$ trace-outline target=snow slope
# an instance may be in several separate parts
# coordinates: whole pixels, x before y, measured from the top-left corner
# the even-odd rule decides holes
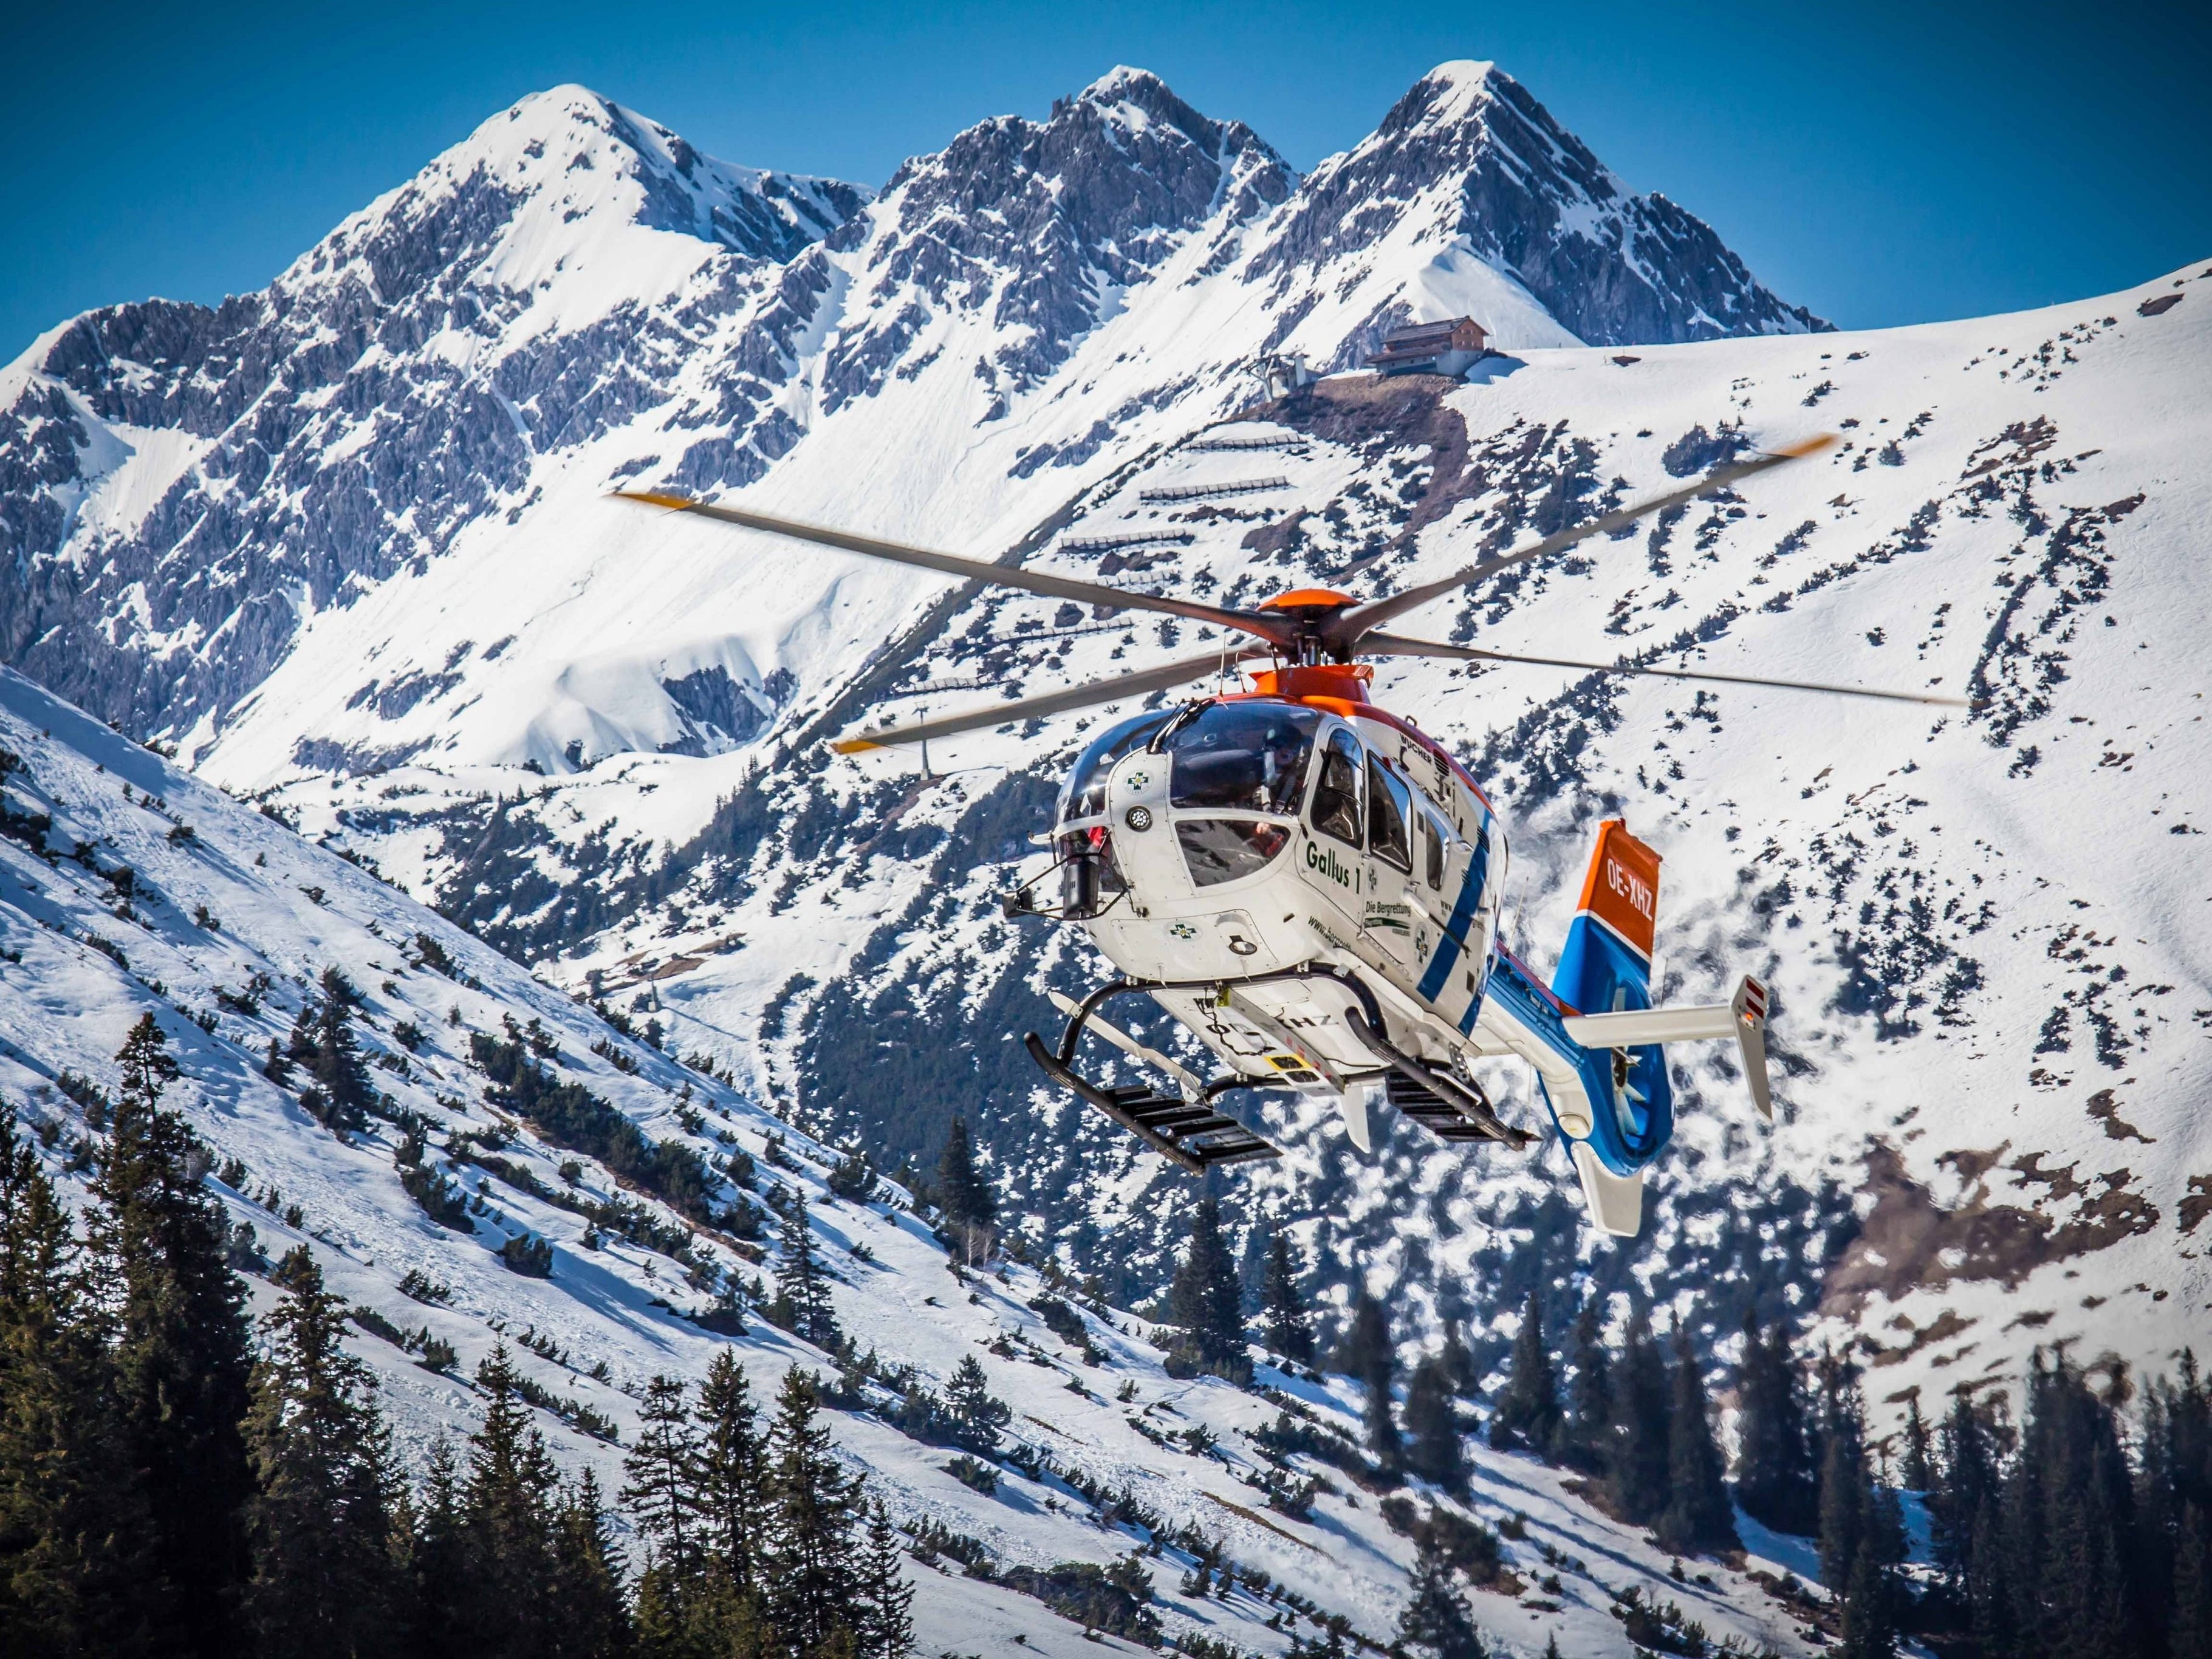
[[[1516,829],[1520,943],[1545,961],[1595,816],[1619,810],[1665,854],[1669,983],[1694,999],[1752,968],[1777,984],[1785,1122],[1756,1129],[1722,1060],[1685,1055],[1683,1128],[1642,1243],[1621,1252],[1577,1234],[1558,1161],[1442,1152],[1407,1127],[1361,1161],[1325,1122],[1280,1123],[1291,1155],[1222,1194],[1247,1245],[1273,1219],[1307,1243],[1334,1297],[1364,1277],[1421,1336],[1462,1315],[1495,1358],[1528,1285],[1652,1293],[1723,1354],[1742,1309],[1793,1307],[1866,1350],[1878,1403],[2015,1374],[2032,1344],[2061,1338],[2156,1366],[2203,1328],[2212,1169],[2192,1117],[2205,1087],[2200,776],[2207,300],[2194,267],[2126,294],[2011,317],[1840,336],[1762,289],[1703,225],[1625,186],[1493,67],[1452,64],[1422,79],[1363,143],[1297,179],[1254,133],[1192,110],[1152,76],[1117,70],[1038,121],[986,121],[866,193],[708,164],[643,121],[570,89],[526,101],[336,234],[270,291],[209,313],[155,304],[93,313],[40,340],[0,381],[0,521],[23,580],[0,591],[9,661],[138,732],[176,738],[207,777],[279,799],[556,983],[637,1006],[819,1131],[927,1158],[954,1110],[970,1115],[1030,1237],[1136,1300],[1158,1286],[1194,1189],[1043,1089],[1012,1041],[1092,966],[1065,944],[1007,930],[992,902],[1088,719],[932,751],[937,777],[825,760],[818,739],[864,718],[1024,690],[1189,648],[1189,632],[1073,615],[608,503],[608,486],[659,483],[995,556],[1256,599],[1277,584],[1396,585],[1689,475],[1737,446],[1838,428],[1846,449],[1413,619],[1431,632],[1569,658],[1648,651],[1718,669],[1941,687],[1987,701],[1971,718],[1655,682],[1618,689],[1553,671],[1386,665],[1382,694],[1462,747]],[[1503,348],[1462,386],[1334,376],[1308,401],[1258,409],[1249,362],[1263,349],[1349,366],[1390,321],[1470,308]],[[1145,491],[1273,477],[1281,487],[1169,507]]]
[[[2212,977],[2197,866],[2203,696],[2178,674],[2208,620],[2191,553],[2204,521],[2204,312],[2195,273],[2049,312],[1881,333],[1516,354],[1459,389],[1334,380],[1313,400],[1170,443],[1080,495],[1043,557],[1072,569],[1243,599],[1316,580],[1374,592],[1442,573],[1585,505],[1653,491],[1747,440],[1839,430],[1842,449],[1550,570],[1525,573],[1417,618],[1425,632],[1548,656],[1654,655],[1660,663],[1949,691],[1987,701],[1971,716],[1657,681],[1613,688],[1555,670],[1385,665],[1377,693],[1462,748],[1519,832],[1516,928],[1540,963],[1557,944],[1594,818],[1619,810],[1668,857],[1664,946],[1673,995],[1710,999],[1746,968],[1777,986],[1787,1110],[1771,1135],[1754,1127],[1723,1056],[1684,1054],[1685,1117],[1649,1242],[1626,1263],[1598,1249],[1587,1267],[1616,1286],[1632,1272],[1725,1343],[1736,1306],[1784,1282],[1864,1346],[1881,1398],[2003,1382],[2039,1340],[2161,1367],[2204,1328],[2203,1006]],[[1153,1275],[1172,1249],[1183,1183],[1045,1092],[1005,1036],[1049,1019],[1030,981],[1085,971],[1065,947],[1010,933],[992,902],[1054,773],[1100,712],[933,747],[930,781],[905,757],[820,767],[813,738],[866,715],[1017,693],[1189,649],[1188,629],[1061,617],[1049,602],[986,597],[953,605],[820,725],[717,762],[631,758],[547,781],[531,802],[432,830],[478,781],[425,769],[287,787],[316,819],[401,857],[460,912],[558,978],[663,1010],[684,1035],[838,1128],[923,1157],[954,1106],[975,1112],[1043,1239]],[[1504,1338],[1518,1292],[1492,1293],[1531,1241],[1557,1163],[1444,1152],[1407,1127],[1368,1166],[1319,1121],[1285,1124],[1291,1156],[1230,1183],[1239,1212],[1292,1223],[1341,1285],[1358,1270],[1429,1327],[1470,1299]],[[911,592],[828,556],[763,546],[696,522],[635,528],[606,509],[609,534],[658,536],[668,558],[816,561],[843,591]],[[725,804],[649,886],[606,848],[628,832],[681,841],[681,796]],[[1276,476],[1281,488],[1195,502],[1146,502],[1146,492]],[[602,925],[532,932],[581,915],[577,888],[607,894]],[[417,789],[428,808],[378,834],[392,792]],[[1098,547],[1146,530],[1188,540]],[[948,1085],[946,1048],[979,1066]],[[1224,434],[1291,447],[1224,450]]]
[[[611,1490],[620,1486],[619,1447],[575,1431],[579,1404],[629,1436],[648,1376],[701,1376],[717,1347],[732,1343],[763,1390],[791,1364],[830,1370],[826,1355],[754,1318],[744,1336],[718,1337],[684,1317],[708,1299],[666,1255],[614,1237],[592,1245],[578,1217],[532,1195],[505,1169],[559,1188],[563,1152],[511,1122],[497,1176],[469,1158],[428,1159],[484,1200],[466,1233],[433,1223],[399,1186],[390,1123],[340,1140],[262,1074],[259,1061],[325,966],[341,965],[365,992],[362,1041],[393,1103],[429,1120],[434,1147],[498,1122],[467,1058],[469,1033],[533,1020],[558,1048],[557,1070],[604,1096],[656,1139],[680,1139],[707,1157],[740,1148],[757,1160],[759,1191],[778,1183],[808,1198],[839,1321],[862,1346],[939,1384],[970,1353],[1016,1412],[1012,1437],[1167,1528],[1194,1525],[1245,1572],[1233,1594],[1179,1591],[1195,1558],[1172,1546],[1147,1561],[1169,1636],[1207,1635],[1252,1653],[1279,1653],[1314,1626],[1253,1589],[1261,1573],[1384,1638],[1405,1595],[1409,1550],[1365,1494],[1333,1486],[1304,1520],[1268,1510],[1248,1481],[1262,1466],[1249,1439],[1276,1408],[1216,1381],[1169,1379],[1140,1321],[1101,1308],[1085,1318],[1096,1364],[1052,1334],[1029,1304],[1045,1287],[1031,1269],[958,1276],[897,1188],[866,1205],[836,1199],[823,1178],[834,1154],[709,1078],[616,1034],[581,1007],[362,871],[167,763],[9,671],[0,670],[0,733],[9,833],[0,843],[0,1098],[27,1119],[64,1182],[76,1179],[83,1084],[113,1088],[112,1052],[142,1012],[159,1020],[184,1068],[170,1093],[218,1156],[215,1188],[270,1255],[307,1243],[338,1295],[457,1350],[455,1371],[437,1374],[366,1329],[351,1345],[373,1368],[404,1451],[417,1460],[434,1435],[466,1433],[476,1406],[466,1376],[503,1334],[522,1369],[568,1410],[538,1414],[565,1462],[593,1461]],[[1482,1452],[1470,1509],[1493,1522],[1522,1513],[1528,1535],[1505,1547],[1526,1593],[1478,1595],[1480,1617],[1505,1652],[1534,1654],[1553,1633],[1574,1653],[1629,1653],[1610,1606],[1630,1588],[1679,1601],[1712,1632],[1798,1651],[1788,1613],[1739,1572],[1714,1569],[1711,1583],[1671,1584],[1661,1554],[1565,1492],[1555,1472]],[[1149,1541],[1144,1526],[1108,1519],[1063,1478],[1006,1472],[996,1496],[981,1496],[944,1471],[946,1455],[902,1437],[880,1414],[892,1397],[872,1389],[878,1409],[836,1414],[837,1441],[902,1522],[942,1527],[981,1544],[1002,1567],[1112,1563]],[[1038,1601],[970,1577],[945,1555],[912,1565],[924,1651],[1077,1653],[1091,1644]],[[1319,1419],[1357,1427],[1355,1393],[1261,1370]],[[501,1267],[496,1245],[523,1229],[554,1243],[551,1276],[525,1279]],[[698,1235],[701,1251],[737,1281],[756,1272],[732,1241]],[[434,1304],[402,1291],[409,1273],[448,1287]],[[581,1193],[611,1193],[607,1172],[583,1158]],[[1218,1444],[1204,1452],[1175,1438],[1203,1428]],[[422,1033],[411,1052],[398,1035],[404,1021]],[[239,1002],[265,975],[252,1012]]]

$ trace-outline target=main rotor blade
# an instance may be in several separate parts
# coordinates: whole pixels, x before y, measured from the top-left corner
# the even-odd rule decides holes
[[[1833,434],[1826,434],[1780,450],[1719,467],[1693,483],[1602,515],[1586,523],[1557,532],[1527,548],[1485,560],[1445,578],[1340,611],[1328,621],[1325,636],[1331,646],[1346,653],[1362,649],[1362,637],[1390,621],[1437,598],[1514,566],[1556,554],[1592,536],[1611,532],[1640,519],[1791,460],[1820,453],[1839,441]]]
[[[1228,662],[1270,654],[1263,649],[1238,647],[1103,680],[1088,682],[1042,696],[996,704],[898,726],[868,731],[830,744],[836,753],[851,754],[900,745],[1042,716],[1166,690],[1199,679]]]
[[[1370,632],[1361,647],[1370,654],[1440,658],[1462,660],[1542,665],[1629,677],[1651,677],[1833,694],[1944,707],[1969,708],[1978,706],[1966,699],[1864,687],[1704,672],[1674,670],[1620,663],[1606,664],[1498,652]]]
[[[1288,642],[1294,630],[1284,622],[1183,599],[1141,593],[1036,571],[1025,567],[993,564],[818,526],[654,492],[623,490],[611,493],[621,499],[696,514],[720,522],[962,578],[1111,609],[1152,611],[1232,629],[1279,644]]]

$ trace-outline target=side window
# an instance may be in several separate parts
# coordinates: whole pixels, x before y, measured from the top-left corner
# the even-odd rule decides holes
[[[1420,819],[1425,881],[1431,890],[1440,891],[1443,886],[1446,857],[1443,833],[1433,816],[1423,813]]]
[[[1406,785],[1390,773],[1378,757],[1370,756],[1367,762],[1370,811],[1369,849],[1375,855],[1410,873],[1412,866],[1408,823],[1412,810],[1410,793]]]
[[[1332,732],[1324,749],[1314,790],[1311,821],[1315,829],[1357,849],[1362,843],[1361,781],[1362,755],[1358,745],[1348,732],[1340,728]]]

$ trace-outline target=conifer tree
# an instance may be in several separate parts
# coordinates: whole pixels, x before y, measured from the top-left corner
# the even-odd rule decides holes
[[[997,1212],[995,1194],[975,1164],[969,1133],[963,1116],[954,1116],[937,1170],[933,1197],[945,1216],[957,1253],[966,1265],[973,1266],[989,1258]]]
[[[343,1305],[328,1292],[312,1255],[303,1244],[287,1254],[272,1277],[286,1295],[263,1322],[269,1351],[252,1375],[252,1403],[246,1430],[257,1486],[251,1507],[252,1577],[246,1589],[246,1619],[259,1659],[348,1659],[390,1652],[394,1645],[393,1477],[388,1438],[370,1395],[374,1379],[342,1346]]]
[[[945,1412],[952,1440],[960,1446],[980,1455],[988,1455],[997,1450],[1004,1427],[1012,1420],[1012,1407],[989,1393],[988,1376],[974,1354],[964,1355],[945,1387]]]
[[[644,1576],[651,1589],[641,1599],[654,1608],[652,1635],[664,1626],[672,1632],[686,1626],[703,1591],[701,1447],[685,1402],[685,1388],[678,1378],[658,1375],[649,1380],[640,1411],[640,1434],[624,1459],[626,1482],[620,1495],[647,1549]]]
[[[155,1537],[118,1413],[104,1322],[69,1217],[9,1112],[0,1109],[0,1652],[27,1656],[114,1655],[127,1659],[152,1652],[168,1612],[158,1584],[149,1581]]]
[[[718,1352],[700,1390],[697,1416],[701,1430],[698,1450],[700,1522],[709,1574],[717,1581],[727,1617],[729,1598],[747,1599],[757,1591],[768,1500],[766,1449],[746,1374],[726,1347]]]
[[[401,1636],[407,1659],[458,1659],[468,1651],[465,1620],[468,1572],[457,1455],[453,1443],[441,1435],[431,1443],[420,1492],[406,1504],[404,1583]]]
[[[1399,1647],[1428,1659],[1486,1659],[1486,1651],[1474,1625],[1471,1609],[1454,1580],[1451,1568],[1430,1535],[1424,1534],[1418,1548],[1410,1601],[1401,1616],[1397,1633]]]
[[[632,1627],[623,1583],[623,1563],[595,1475],[587,1467],[561,1492],[554,1540],[554,1578],[550,1604],[552,1633],[546,1659],[623,1659],[631,1648]]]
[[[1408,1472],[1449,1492],[1460,1492],[1466,1485],[1466,1465],[1457,1410],[1442,1363],[1436,1356],[1425,1357],[1411,1374],[1404,1413],[1406,1439],[1403,1461]]]
[[[1613,1405],[1612,1362],[1604,1340],[1601,1304],[1594,1297],[1580,1309],[1572,1328],[1571,1348],[1573,1369],[1554,1455],[1562,1464],[1591,1476],[1603,1476],[1608,1466]]]
[[[537,1659],[556,1641],[550,1597],[556,1578],[555,1554],[556,1476],[541,1434],[532,1427],[517,1389],[517,1375],[502,1341],[477,1369],[477,1382],[488,1397],[482,1425],[472,1436],[459,1498],[465,1578],[455,1622],[465,1651],[491,1659]]]
[[[814,1250],[809,1212],[803,1193],[793,1188],[784,1210],[779,1232],[779,1259],[776,1271],[777,1298],[773,1312],[796,1334],[822,1348],[835,1348],[840,1335],[823,1275]]]
[[[1869,1455],[1855,1369],[1831,1355],[1823,1364],[1819,1548],[1822,1580],[1836,1591],[1840,1601],[1844,1659],[1892,1659],[1895,1653],[1901,1595],[1894,1569],[1903,1559],[1906,1544],[1895,1492],[1875,1483]]]
[[[139,1471],[155,1535],[155,1568],[174,1597],[170,1636],[180,1651],[211,1659],[236,1651],[238,1604],[250,1562],[244,1522],[252,1482],[241,1428],[249,1406],[250,1352],[244,1287],[228,1264],[228,1222],[218,1201],[201,1186],[210,1157],[181,1115],[158,1103],[178,1068],[151,1014],[142,1016],[117,1056],[123,1073],[106,1158],[95,1185],[94,1235],[103,1274],[118,1300],[115,1382],[130,1461]]]
[[[798,1653],[811,1653],[836,1638],[851,1639],[860,1580],[855,1545],[860,1482],[846,1475],[833,1451],[830,1431],[819,1421],[818,1386],[814,1376],[794,1367],[786,1374],[770,1437],[772,1515],[764,1576],[771,1623],[783,1642]]]
[[[1654,1531],[1660,1545],[1675,1554],[1714,1553],[1741,1547],[1724,1480],[1724,1462],[1711,1422],[1707,1392],[1686,1327],[1678,1323],[1674,1335],[1668,1450],[1668,1498]]]
[[[2169,1659],[2212,1659],[2212,1516],[2203,1504],[2192,1500],[2183,1502],[2174,1552],[2170,1598]]]
[[[1262,1301],[1265,1315],[1267,1343],[1272,1351],[1291,1363],[1311,1367],[1316,1357],[1316,1340],[1310,1315],[1298,1285],[1302,1267],[1289,1237],[1279,1228],[1271,1235],[1264,1278]]]
[[[1899,1593],[1894,1574],[1873,1549],[1862,1547],[1856,1553],[1841,1599],[1842,1639],[1838,1659],[1894,1659],[1897,1653]]]
[[[1208,1196],[1195,1206],[1187,1249],[1169,1288],[1169,1319],[1185,1333],[1176,1350],[1190,1369],[1209,1371],[1241,1382],[1250,1376],[1239,1289],[1233,1259],[1220,1228],[1218,1203]]]
[[[1398,1467],[1402,1449],[1391,1395],[1396,1370],[1396,1352],[1387,1309],[1362,1286],[1353,1306],[1351,1323],[1338,1352],[1340,1367],[1364,1384],[1367,1396],[1364,1419],[1368,1446],[1388,1470]]]
[[[1824,1362],[1822,1376],[1821,1456],[1817,1540],[1822,1583],[1840,1595],[1847,1590],[1861,1547],[1870,1534],[1869,1501],[1872,1483],[1855,1375],[1848,1365],[1830,1354]]]
[[[1447,1380],[1456,1397],[1471,1401],[1481,1398],[1483,1380],[1463,1335],[1461,1318],[1455,1316],[1444,1318],[1440,1358]]]
[[[879,1499],[870,1511],[866,1557],[860,1583],[861,1626],[858,1632],[858,1659],[905,1659],[913,1652],[915,1637],[910,1610],[915,1591],[903,1575],[901,1565],[902,1553],[897,1534]]]
[[[1607,1461],[1607,1490],[1620,1516],[1634,1524],[1645,1524],[1656,1519],[1667,1504],[1669,1487],[1668,1459],[1671,1394],[1664,1358],[1641,1301],[1632,1306],[1613,1390],[1613,1426]]]
[[[1762,1337],[1754,1315],[1747,1314],[1743,1328],[1742,1352],[1737,1372],[1739,1460],[1736,1498],[1747,1513],[1776,1531],[1802,1535],[1811,1534],[1818,1525],[1817,1468],[1807,1419],[1803,1387],[1784,1322],[1778,1320]]]
[[[2114,1407],[2093,1392],[2077,1368],[2063,1356],[2046,1370],[2039,1355],[2031,1367],[2020,1448],[2005,1497],[2016,1584],[2029,1589],[2015,1598],[2024,1633],[2071,1659],[2124,1659],[2142,1651],[2145,1632],[2134,1565],[2137,1559],[2130,1483]]]
[[[1941,1478],[1929,1501],[1932,1549],[1937,1565],[1954,1591],[1964,1591],[1972,1553],[1976,1526],[1987,1507],[1995,1504],[2001,1490],[1996,1454],[1989,1428],[1965,1394],[1956,1395],[1938,1432]]]
[[[1507,1380],[1498,1398],[1489,1429],[1491,1444],[1500,1449],[1524,1445],[1548,1454],[1559,1435],[1562,1418],[1552,1359],[1543,1331],[1540,1293],[1533,1286],[1526,1297],[1520,1327],[1512,1349]]]
[[[1922,1492],[1929,1491],[1934,1483],[1929,1432],[1920,1412],[1917,1393],[1908,1403],[1908,1418],[1902,1432],[1902,1447],[1899,1468],[1899,1480],[1906,1490]]]
[[[313,1022],[310,1067],[323,1103],[319,1113],[325,1125],[342,1135],[363,1127],[376,1095],[352,1030],[353,1015],[361,1004],[361,994],[337,968],[326,966],[318,984],[321,994]]]

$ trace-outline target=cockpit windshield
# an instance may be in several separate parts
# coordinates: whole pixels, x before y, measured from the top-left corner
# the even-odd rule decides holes
[[[1301,802],[1307,763],[1322,718],[1317,711],[1293,705],[1257,702],[1214,703],[1175,729],[1166,741],[1171,755],[1170,803],[1173,806],[1296,815]]]
[[[1117,761],[1149,742],[1177,711],[1171,708],[1138,716],[1113,726],[1091,742],[1079,758],[1062,793],[1059,820],[1064,823],[1103,814],[1108,775]]]

